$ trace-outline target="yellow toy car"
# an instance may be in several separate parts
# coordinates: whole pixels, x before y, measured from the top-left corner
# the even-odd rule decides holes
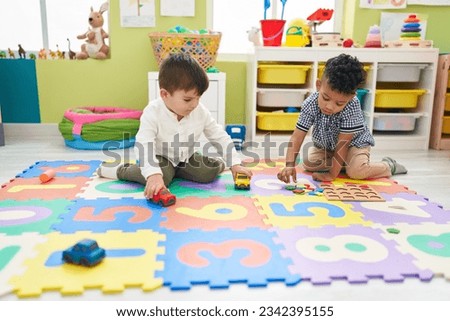
[[[250,190],[250,178],[247,176],[243,174],[240,174],[238,173],[235,178],[235,189],[242,190]]]

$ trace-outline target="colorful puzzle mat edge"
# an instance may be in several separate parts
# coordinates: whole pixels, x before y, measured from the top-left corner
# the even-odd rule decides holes
[[[173,290],[186,291],[197,285],[206,285],[212,288],[228,288],[236,283],[244,283],[251,287],[261,287],[275,281],[291,286],[301,286],[302,281],[320,285],[343,279],[351,283],[366,283],[375,278],[390,282],[401,282],[408,277],[428,281],[434,277],[450,278],[450,212],[390,179],[358,181],[341,176],[332,183],[335,188],[355,185],[376,192],[383,201],[343,200],[329,200],[320,193],[294,193],[276,178],[276,173],[283,165],[282,161],[261,162],[254,165],[250,190],[235,190],[231,174],[225,172],[212,184],[200,184],[176,179],[170,187],[178,199],[175,205],[165,208],[146,201],[142,194],[142,187],[132,183],[105,180],[94,174],[101,161],[39,161],[2,186],[0,193],[0,294],[13,293],[19,298],[37,297],[48,291],[56,291],[64,295],[82,296],[86,289],[98,289],[106,295],[125,291],[129,288],[139,288],[143,291],[155,291],[163,285]],[[107,254],[101,263],[92,268],[63,263],[61,252],[82,238],[94,238]],[[309,173],[299,172],[297,181],[314,189],[321,188],[321,184],[313,181]],[[56,171],[55,177],[44,184],[37,179],[48,168]]]

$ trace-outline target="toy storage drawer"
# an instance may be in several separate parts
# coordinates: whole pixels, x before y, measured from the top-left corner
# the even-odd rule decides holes
[[[356,91],[356,95],[358,99],[360,102],[361,107],[364,107],[364,99],[366,95],[369,91],[368,89],[362,88],[358,88]]]
[[[300,113],[271,112],[257,112],[257,128],[262,130],[281,131],[293,131],[297,122]]]
[[[448,93],[446,94],[445,107],[445,111],[450,111],[450,93]]]
[[[426,90],[420,89],[407,90],[385,89],[377,89],[375,95],[375,102],[374,106],[377,108],[416,108],[417,106],[419,96],[425,94]]]
[[[444,116],[443,118],[442,133],[445,134],[450,134],[450,116]]]
[[[305,98],[305,97],[309,90],[282,89],[258,89],[257,98],[257,105],[264,107],[283,107],[285,106],[300,107]]]
[[[319,80],[322,76],[325,69],[325,65],[324,63],[321,63],[318,65],[317,76]],[[366,73],[370,70],[370,66],[365,64],[363,68]],[[363,83],[367,82],[364,79]]]
[[[378,82],[418,82],[420,78],[421,70],[428,66],[425,64],[379,64],[378,68],[377,79]]]
[[[307,65],[283,64],[259,64],[258,69],[258,83],[263,84],[285,84],[298,85],[305,84],[306,82],[308,72],[312,67]]]
[[[411,131],[415,129],[416,121],[422,114],[418,113],[405,114],[387,113],[374,113],[374,118],[373,129],[379,131]]]

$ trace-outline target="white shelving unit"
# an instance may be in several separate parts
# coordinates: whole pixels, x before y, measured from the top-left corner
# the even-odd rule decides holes
[[[319,67],[329,59],[343,53],[355,56],[364,64],[367,72],[366,82],[360,86],[368,91],[363,101],[363,110],[368,126],[374,135],[377,148],[386,149],[400,149],[423,150],[428,149],[438,60],[439,50],[434,48],[419,48],[415,49],[391,48],[324,48],[264,47],[255,47],[250,56],[247,67],[247,91],[246,114],[247,140],[258,143],[264,141],[264,137],[270,133],[272,141],[288,141],[293,129],[284,131],[259,129],[257,125],[257,114],[260,109],[257,105],[257,92],[262,87],[258,82],[258,66],[265,63],[298,64],[311,66],[304,83],[296,87],[297,90],[311,93],[315,91],[315,85],[318,75]],[[417,107],[406,110],[389,110],[394,117],[405,111],[414,113],[415,123],[413,130],[403,131],[383,131],[373,130],[374,119],[386,110],[376,110],[375,105],[376,90],[381,88],[399,89],[406,90],[424,89],[425,93],[418,98]],[[420,69],[420,75],[417,81],[411,82],[377,82],[378,71],[384,66],[390,64],[400,64],[417,65]]]
[[[225,125],[225,100],[226,78],[226,74],[222,72],[218,73],[208,73],[208,77],[210,81],[209,86],[207,90],[202,96],[200,100],[210,111],[213,117],[217,122],[223,126]],[[156,99],[159,95],[158,72],[149,72],[148,75],[149,96],[149,100]]]

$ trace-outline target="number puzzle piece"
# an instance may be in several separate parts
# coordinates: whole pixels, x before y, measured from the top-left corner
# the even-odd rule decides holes
[[[107,233],[95,234],[86,231],[67,234],[52,233],[46,235],[48,241],[36,247],[37,256],[25,262],[27,269],[23,275],[12,277],[10,281],[16,294],[20,297],[33,297],[38,296],[44,291],[48,289],[59,291],[64,295],[81,295],[86,288],[93,289],[99,289],[106,293],[115,293],[124,291],[128,287],[137,287],[145,291],[154,290],[162,285],[162,280],[155,277],[155,271],[163,269],[163,263],[156,260],[158,255],[163,254],[163,250],[158,243],[164,240],[164,236],[150,230],[142,231],[131,233],[123,233],[119,231],[108,231]],[[60,252],[84,238],[95,239],[101,247],[110,250],[130,249],[141,250],[143,254],[139,255],[112,257],[108,256],[96,266],[91,268],[69,264],[47,264],[55,252]],[[132,273],[122,273],[125,271],[129,271],[132,266]]]
[[[297,226],[319,227],[327,225],[344,226],[348,226],[354,224],[363,225],[367,226],[373,224],[369,221],[364,221],[362,213],[353,211],[350,204],[346,204],[342,202],[330,202],[323,198],[318,199],[317,196],[305,195],[298,196],[291,193],[291,196],[280,195],[267,197],[263,196],[259,197],[255,203],[259,209],[260,213],[266,215],[265,223],[268,225],[283,228],[291,228]]]
[[[17,178],[10,182],[0,189],[0,199],[28,200],[31,198],[35,198],[45,200],[59,199],[63,198],[73,200],[82,188],[87,182],[90,179],[86,177],[58,177],[45,184],[42,184],[37,176],[33,178]]]
[[[84,161],[82,160],[75,160],[71,161],[44,161],[38,162],[22,173],[18,175],[18,177],[27,178],[40,177],[38,176],[50,168],[56,172],[56,176],[61,177],[78,177],[82,176],[87,177],[91,177],[101,163],[99,160]]]
[[[178,200],[176,207],[169,208],[162,216],[168,217],[166,221],[161,223],[161,226],[173,231],[185,231],[189,229],[198,229],[210,231],[222,228],[231,228],[237,230],[242,230],[253,227],[258,227],[264,229],[268,228],[263,221],[263,217],[259,214],[252,198],[241,196],[236,196],[231,199],[216,196],[208,198],[208,204],[204,205],[204,200],[194,197],[189,197]]]
[[[390,225],[398,223],[421,224],[419,223],[430,222],[445,224],[450,222],[450,211],[446,210],[434,203],[430,202],[421,196],[409,193],[399,193],[395,195],[383,194],[386,202],[378,202],[374,203],[368,202],[356,202],[352,204],[354,209],[355,210],[364,213],[364,217],[369,220],[384,225]]]
[[[62,199],[54,200],[45,200],[31,199],[33,200],[22,201],[8,200],[0,201],[0,233],[5,233],[11,235],[16,235],[27,232],[37,232],[44,234],[52,231],[51,226],[59,221],[59,216],[67,211],[67,207],[72,203],[71,201]]]
[[[293,273],[298,273],[303,280],[308,280],[315,284],[329,284],[334,280],[346,279],[350,283],[366,283],[372,278],[381,278],[388,282],[401,282],[408,277],[416,277],[426,281],[430,280],[433,274],[430,270],[418,268],[413,262],[414,258],[410,255],[401,253],[397,249],[395,242],[387,242],[382,236],[383,231],[366,227],[356,226],[337,228],[328,226],[317,229],[310,229],[306,227],[298,227],[290,230],[284,229],[275,229],[278,236],[275,241],[284,246],[283,256],[291,259],[294,263],[290,268]]]
[[[292,285],[298,283],[301,279],[296,275],[292,274],[287,270],[288,260],[282,258],[279,254],[279,247],[274,244],[272,238],[274,234],[266,230],[250,229],[243,231],[235,231],[224,229],[215,232],[207,232],[195,230],[181,233],[167,233],[166,249],[164,257],[165,269],[157,274],[163,277],[164,284],[175,290],[185,290],[196,284],[207,284],[212,288],[228,288],[231,283],[245,283],[249,286],[265,286],[270,282],[277,281]]]
[[[398,245],[398,249],[403,253],[412,255],[415,259],[415,264],[422,269],[430,269],[437,276],[442,276],[450,281],[450,228],[449,224],[441,225],[429,222],[416,225],[411,225],[403,223],[395,224],[395,228],[399,229],[402,232],[398,234],[392,234],[386,233],[382,235],[387,239],[394,240]]]
[[[93,231],[98,233],[110,230],[118,230],[131,232],[143,229],[148,229],[156,231],[160,229],[160,224],[162,219],[161,214],[167,209],[151,203],[144,199],[123,198],[121,199],[106,199],[100,198],[95,200],[88,200],[80,199],[76,201],[62,218],[61,222],[53,226],[54,229],[65,233],[72,233],[81,230]]]
[[[20,235],[8,236],[4,234],[0,234],[0,295],[12,292],[14,289],[9,281],[13,277],[22,275],[26,270],[25,262],[27,259],[35,257],[37,254],[35,247],[40,244],[46,242],[47,238],[44,236],[37,233],[25,233]]]

